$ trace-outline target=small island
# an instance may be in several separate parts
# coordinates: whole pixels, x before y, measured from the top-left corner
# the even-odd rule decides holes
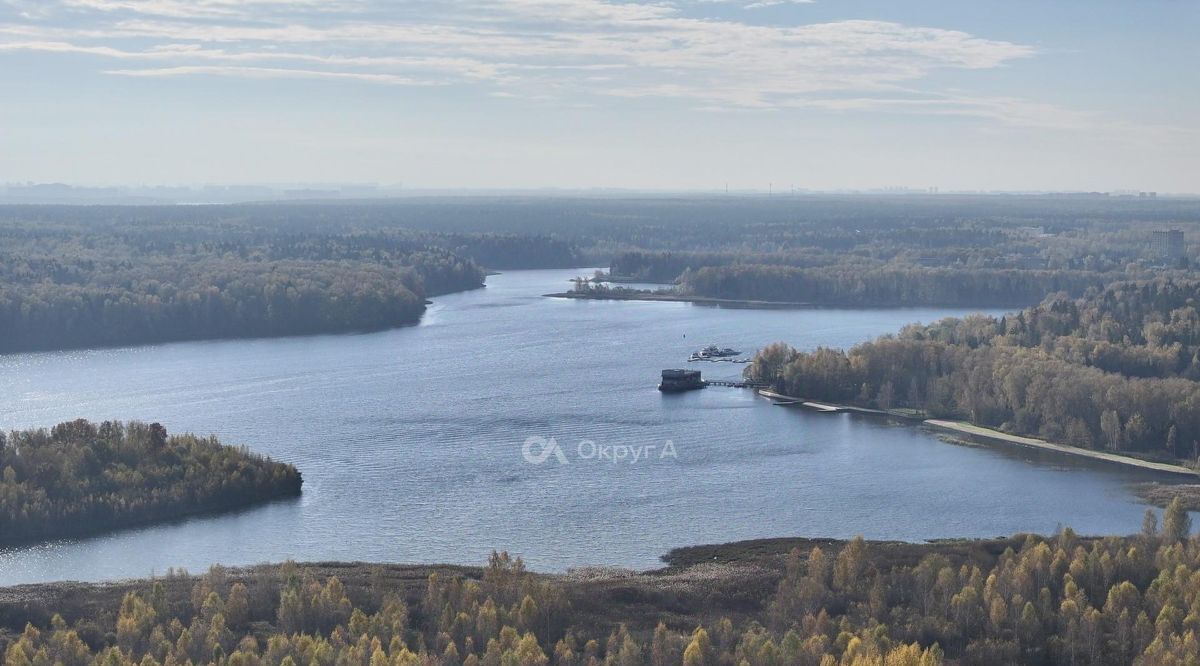
[[[0,433],[0,547],[92,534],[121,528],[238,508],[300,494],[302,475],[295,467],[220,442],[214,437],[199,437],[191,434],[169,435],[160,423],[106,421],[98,425],[81,419],[46,428]]]
[[[813,307],[813,303],[794,301],[774,301],[712,297],[699,295],[669,287],[654,290],[633,288],[624,286],[610,286],[607,282],[615,282],[610,278],[603,276],[595,278],[578,277],[572,280],[572,289],[568,291],[545,294],[544,297],[586,300],[626,300],[672,302],[684,302],[693,304],[732,308],[768,309],[773,308],[787,309]]]

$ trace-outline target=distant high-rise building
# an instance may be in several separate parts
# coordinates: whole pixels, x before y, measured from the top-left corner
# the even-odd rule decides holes
[[[1174,229],[1169,230],[1157,231],[1153,231],[1153,246],[1157,255],[1163,259],[1173,261],[1181,259],[1186,256],[1186,248],[1184,242],[1184,235],[1182,230]]]

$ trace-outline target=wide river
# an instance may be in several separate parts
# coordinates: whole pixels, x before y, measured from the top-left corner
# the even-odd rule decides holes
[[[576,271],[516,271],[489,277],[486,289],[438,298],[418,326],[371,334],[205,342],[0,357],[0,429],[47,426],[76,417],[159,421],[175,432],[210,433],[299,466],[305,478],[303,497],[233,513],[0,552],[0,585],[63,579],[96,580],[163,574],[170,566],[201,572],[214,562],[232,565],[296,559],[478,564],[495,548],[520,553],[535,569],[554,571],[587,564],[650,568],[673,546],[789,535],[915,540],[956,536],[993,536],[1071,526],[1083,533],[1133,533],[1144,510],[1127,489],[1144,474],[1026,451],[948,444],[918,427],[893,425],[871,418],[776,407],[745,389],[717,388],[662,396],[655,388],[660,368],[682,367],[689,352],[711,341],[749,351],[780,339],[801,348],[847,346],[914,322],[964,313],[942,309],[849,310],[738,310],[670,303],[571,301],[540,297],[565,287]],[[706,378],[736,377],[743,365],[700,363]]]

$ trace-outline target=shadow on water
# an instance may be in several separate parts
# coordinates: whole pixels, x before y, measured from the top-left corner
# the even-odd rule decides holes
[[[284,497],[256,503],[252,506],[234,507],[201,512],[159,520],[149,520],[115,529],[109,529],[94,531],[82,531],[74,536],[44,541],[0,547],[0,563],[9,558],[18,558],[23,551],[54,550],[57,546],[87,547],[89,543],[124,534],[132,536],[140,534],[149,535],[163,529],[195,527],[201,527],[207,521],[252,517],[256,514],[271,514],[272,510],[282,507],[298,508],[304,500],[302,493],[294,496]]]

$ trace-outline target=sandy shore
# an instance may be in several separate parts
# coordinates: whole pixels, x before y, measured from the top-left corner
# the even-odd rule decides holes
[[[929,419],[923,423],[934,428],[1015,444],[1139,468],[1159,472],[1192,476],[1200,475],[1197,471],[1175,464],[1148,461],[1112,453],[1092,450],[1048,442],[1044,440],[1010,434],[962,422],[933,419]]]
[[[1157,472],[1194,477],[1200,476],[1200,472],[1183,466],[1169,463],[1149,461],[1113,453],[1086,449],[1054,443],[1039,439],[1016,435],[964,422],[936,419],[922,419],[922,424],[933,428],[990,440],[1035,448]],[[889,416],[911,420],[918,420],[906,414],[839,404],[816,402],[763,389],[758,394],[771,399],[827,413],[846,412]]]

